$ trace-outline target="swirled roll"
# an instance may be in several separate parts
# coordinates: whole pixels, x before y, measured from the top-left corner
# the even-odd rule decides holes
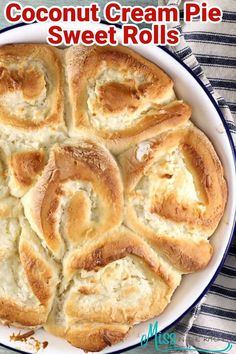
[[[80,47],[70,47],[66,54],[66,64],[68,76],[69,92],[69,99],[71,103],[71,118],[69,122],[69,131],[72,136],[77,134],[88,136],[94,135],[101,138],[112,152],[117,153],[134,143],[151,137],[166,130],[171,129],[182,124],[190,118],[191,110],[187,104],[176,100],[173,88],[173,82],[162,70],[130,49],[121,46],[113,47],[108,46],[104,47]]]
[[[35,140],[43,140],[64,131],[64,78],[60,50],[44,45],[25,44],[21,45],[11,45],[0,47],[0,127],[2,132],[7,136],[9,140],[13,141],[17,138]]]
[[[215,230],[223,214],[227,196],[227,188],[222,167],[218,157],[212,145],[206,136],[191,123],[182,128],[160,136],[151,140],[140,143],[121,155],[119,159],[123,169],[126,194],[126,202],[125,223],[131,228],[144,237],[152,241],[163,254],[170,259],[173,264],[183,272],[192,272],[206,267],[212,257],[213,249],[208,240]]]
[[[65,244],[76,245],[88,238],[104,233],[121,224],[123,215],[123,188],[119,169],[112,155],[103,147],[99,144],[89,141],[80,140],[76,144],[68,142],[63,145],[56,145],[51,151],[48,163],[41,176],[35,185],[23,198],[25,214],[34,230],[46,243],[48,247],[58,259],[64,255]]]
[[[47,331],[65,338],[74,345],[89,351],[96,351],[122,340],[132,325],[158,315],[167,305],[173,292],[179,284],[181,278],[180,273],[173,268],[170,264],[158,256],[146,242],[125,227],[121,227],[103,236],[96,241],[87,243],[85,247],[70,251],[64,259],[63,266],[64,281],[48,321],[45,327]]]

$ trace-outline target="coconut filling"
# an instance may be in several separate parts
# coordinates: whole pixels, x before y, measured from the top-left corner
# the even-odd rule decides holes
[[[174,149],[168,153],[153,164],[141,179],[137,185],[135,191],[135,195],[132,199],[132,204],[137,216],[141,223],[149,227],[159,234],[169,235],[173,237],[185,236],[193,238],[203,237],[203,234],[192,226],[183,222],[176,222],[163,217],[152,211],[154,202],[162,203],[163,199],[170,195],[174,195],[177,203],[182,204],[193,205],[198,209],[200,213],[204,213],[206,207],[204,204],[204,196],[198,191],[193,177],[186,165],[184,157],[180,149]],[[136,154],[137,159],[141,160],[147,156],[151,148],[148,143],[142,143]]]
[[[126,257],[112,262],[103,267],[96,270],[87,271],[82,269],[77,271],[75,276],[67,285],[63,284],[63,288],[57,302],[54,314],[56,322],[61,322],[69,324],[79,320],[98,321],[100,317],[104,323],[116,322],[119,323],[133,322],[132,316],[137,317],[137,313],[140,309],[142,314],[146,308],[149,312],[153,300],[152,295],[154,287],[158,287],[160,300],[165,293],[167,285],[160,279],[159,279],[150,271],[145,263],[139,260],[134,256],[126,256]],[[59,303],[65,315],[61,317],[61,312],[59,308]]]
[[[25,67],[20,67],[20,65],[15,63],[7,66],[7,68],[3,65],[2,70],[5,70],[5,74],[2,74],[3,86],[4,84],[9,88],[3,87],[0,90],[0,105],[6,112],[18,119],[31,121],[36,123],[44,120],[48,115],[50,108],[50,103],[48,97],[50,93],[50,83],[46,72],[46,68],[39,62],[32,63],[29,61]],[[31,88],[33,81],[34,86]],[[9,106],[11,109],[9,112]]]
[[[105,64],[104,64],[100,74],[96,79],[90,79],[88,83],[87,94],[88,92],[87,107],[87,111],[90,122],[94,128],[112,132],[115,131],[124,130],[136,125],[142,119],[144,114],[148,113],[153,108],[153,104],[166,104],[175,99],[174,91],[172,96],[158,98],[152,102],[139,96],[136,107],[135,103],[130,105],[125,103],[117,112],[114,107],[114,102],[109,102],[110,106],[110,110],[104,112],[104,107],[101,102],[101,88],[107,85],[114,83],[118,85],[116,97],[118,101],[125,98],[120,94],[120,90],[125,86],[136,88],[145,83],[148,82],[145,76],[137,72],[128,71],[124,73],[113,69],[106,68]]]

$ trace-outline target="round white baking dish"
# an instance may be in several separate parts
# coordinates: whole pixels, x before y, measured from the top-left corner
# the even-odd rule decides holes
[[[168,73],[174,82],[177,96],[187,102],[192,107],[193,111],[192,120],[211,140],[223,164],[228,185],[229,192],[227,206],[223,217],[219,226],[210,240],[215,250],[212,260],[206,269],[196,273],[184,276],[181,284],[174,294],[171,302],[162,314],[155,319],[140,324],[134,327],[129,333],[128,337],[121,343],[105,349],[102,353],[120,353],[126,351],[139,345],[142,334],[148,333],[149,323],[154,323],[157,318],[158,322],[158,329],[163,332],[176,322],[198,302],[207,291],[219,272],[223,264],[227,254],[233,234],[235,222],[236,198],[236,185],[235,173],[236,165],[235,152],[231,136],[221,113],[216,103],[209,92],[191,70],[165,48],[149,45],[147,46],[135,46],[133,49],[148,59],[155,63]],[[12,43],[36,43],[46,42],[48,23],[44,24],[18,25],[0,31],[0,45]],[[39,330],[34,336],[41,341],[48,341],[49,345],[44,351],[45,354],[57,354],[61,353],[80,354],[82,351],[73,347],[63,340],[48,334],[44,330]],[[17,342],[15,343],[9,340],[11,333],[19,331],[12,328],[5,327],[0,325],[0,344],[5,347],[10,348],[18,352],[29,353],[35,352],[26,344]],[[79,29],[88,27],[82,24],[63,24],[64,28]],[[95,30],[104,26],[104,24],[96,25],[92,24],[89,26]]]

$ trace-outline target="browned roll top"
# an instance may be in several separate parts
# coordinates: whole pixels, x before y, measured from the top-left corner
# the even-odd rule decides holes
[[[70,122],[70,134],[74,136],[82,133],[88,135],[94,134],[101,139],[111,151],[117,154],[132,144],[155,135],[171,128],[182,124],[188,120],[191,114],[191,110],[189,106],[181,101],[177,101],[174,94],[172,80],[159,68],[131,50],[122,46],[112,47],[86,47],[81,46],[70,48],[66,54],[69,90],[69,98],[72,103],[72,118]]]
[[[107,150],[101,146],[92,142],[80,140],[75,146],[71,145],[55,146],[51,153],[48,163],[41,177],[35,185],[24,198],[25,212],[27,216],[31,221],[34,229],[39,231],[41,236],[46,242],[50,250],[58,257],[63,256],[64,241],[74,244],[78,244],[83,238],[93,237],[102,233],[108,231],[121,223],[123,214],[123,189],[119,170],[114,160]],[[63,221],[64,226],[59,225]]]
[[[183,272],[190,272],[198,270],[206,266],[212,257],[212,247],[207,239],[215,230],[222,216],[225,207],[227,194],[227,186],[223,174],[222,167],[213,147],[205,135],[192,125],[188,124],[185,128],[168,133],[134,147],[122,154],[119,158],[123,171],[125,183],[127,205],[125,223],[134,230],[152,241],[155,246],[162,252]]]

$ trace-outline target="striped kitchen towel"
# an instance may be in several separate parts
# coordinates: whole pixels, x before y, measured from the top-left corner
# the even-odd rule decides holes
[[[194,20],[191,24],[184,24],[181,22],[177,27],[181,33],[181,43],[176,47],[171,48],[179,58],[185,62],[203,82],[217,101],[224,116],[236,145],[236,129],[235,125],[236,119],[236,0],[216,0],[214,1],[208,1],[208,5],[219,5],[223,10],[223,20],[221,24],[214,24],[210,23],[204,24],[199,23],[199,19]],[[220,273],[208,293],[194,309],[186,316],[182,319],[174,329],[177,334],[179,346],[189,348],[188,353],[202,353],[201,350],[193,350],[197,348],[207,349],[211,351],[226,348],[226,342],[230,342],[234,345],[229,353],[236,354],[236,235],[234,235],[234,240],[225,263]],[[164,4],[180,6],[181,18],[183,20],[183,1],[175,0],[164,1]]]

